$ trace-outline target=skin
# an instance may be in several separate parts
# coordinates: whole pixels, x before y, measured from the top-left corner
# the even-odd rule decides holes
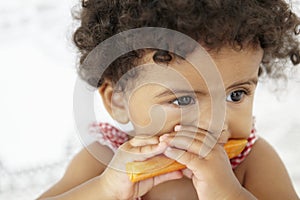
[[[131,121],[135,129],[130,141],[124,143],[114,155],[110,149],[97,143],[92,144],[87,148],[100,154],[93,156],[84,148],[72,161],[62,179],[39,198],[49,197],[60,199],[131,199],[141,195],[145,199],[170,199],[175,197],[182,199],[298,199],[285,168],[281,160],[271,146],[261,138],[257,140],[248,157],[233,171],[222,145],[229,139],[248,138],[252,125],[252,115],[253,101],[257,80],[259,65],[264,54],[261,48],[248,48],[238,52],[226,47],[217,53],[210,53],[222,78],[225,90],[225,95],[220,95],[217,99],[225,100],[225,118],[221,128],[218,132],[210,122],[213,106],[209,89],[217,87],[218,85],[207,86],[204,78],[186,61],[175,59],[167,66],[154,65],[152,58],[153,52],[149,52],[145,56],[137,79],[129,81],[128,86],[124,93],[118,93],[114,92],[113,84],[107,81],[99,88],[105,107],[115,120],[124,123]],[[125,163],[129,161],[141,161],[159,154],[164,155],[186,165],[187,169],[163,175],[133,184],[129,180],[127,174],[123,172]],[[106,155],[106,161],[112,168],[107,167],[96,159]],[[189,84],[185,84],[181,77],[187,79]],[[222,116],[221,111],[216,114]]]

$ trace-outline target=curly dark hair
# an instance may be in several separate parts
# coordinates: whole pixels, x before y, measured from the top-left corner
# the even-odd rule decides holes
[[[73,38],[75,44],[79,50],[80,58],[80,63],[78,70],[80,77],[94,87],[100,87],[105,77],[115,83],[116,83],[121,76],[136,65],[138,60],[143,56],[143,50],[136,50],[121,56],[110,64],[109,68],[104,72],[102,77],[97,77],[97,69],[92,69],[82,64],[89,53],[99,44],[105,40],[118,33],[135,28],[144,27],[163,27],[181,32],[200,42],[207,48],[211,50],[217,50],[229,45],[238,51],[242,49],[247,45],[260,45],[264,51],[264,56],[260,68],[260,72],[264,72],[268,77],[277,77],[282,75],[288,60],[294,65],[300,64],[300,50],[298,36],[300,32],[300,18],[291,10],[289,4],[282,0],[175,0],[83,0],[80,10],[74,15],[75,19],[80,20],[81,24],[74,33]],[[172,58],[169,52],[157,50],[153,57],[154,61],[159,62],[169,62]]]

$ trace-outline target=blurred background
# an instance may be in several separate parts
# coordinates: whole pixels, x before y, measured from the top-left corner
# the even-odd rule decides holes
[[[77,134],[73,117],[73,91],[76,79],[76,51],[71,42],[72,33],[77,25],[72,19],[71,10],[80,0],[62,0],[58,2],[50,0],[12,0],[0,2],[0,57],[1,61],[0,86],[1,95],[0,100],[0,199],[14,200],[18,199],[27,200],[35,198],[58,180],[62,176],[68,161],[84,146]],[[300,104],[300,69],[296,69],[290,73],[292,77],[290,81],[280,86],[286,87],[275,92],[271,82],[263,81],[259,84],[256,95],[254,113],[256,117],[256,124],[259,135],[267,139],[275,148],[285,163],[294,185],[300,196]],[[292,6],[294,10],[300,14],[300,0],[294,0]],[[100,119],[106,116],[101,109],[97,111]]]

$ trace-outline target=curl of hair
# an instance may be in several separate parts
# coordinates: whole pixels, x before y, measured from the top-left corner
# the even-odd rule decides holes
[[[238,51],[249,45],[260,45],[264,52],[264,56],[261,65],[260,71],[269,77],[276,78],[284,76],[284,71],[289,61],[294,65],[300,64],[300,46],[298,37],[300,30],[300,18],[292,11],[287,3],[283,0],[200,0],[89,0],[82,0],[82,6],[75,19],[80,20],[81,24],[74,33],[73,40],[79,51],[80,61],[81,65],[89,53],[99,44],[108,38],[116,34],[130,29],[142,27],[161,27],[175,30],[183,33],[204,44],[205,47],[211,50],[218,50],[225,46],[229,45]],[[90,69],[79,65],[78,70],[79,75],[91,85],[95,87],[99,87],[104,79],[109,79],[116,83],[122,75],[137,65],[137,60],[143,57],[144,50],[137,50],[126,54],[118,58],[105,70],[102,77],[98,77],[94,74],[97,69]],[[158,50],[153,59],[157,62],[168,62],[172,59],[172,55],[167,52]]]

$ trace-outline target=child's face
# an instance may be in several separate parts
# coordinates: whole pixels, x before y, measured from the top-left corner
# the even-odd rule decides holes
[[[220,82],[214,82],[207,87],[205,80],[197,71],[193,66],[186,61],[177,59],[173,61],[167,66],[159,66],[153,62],[152,57],[154,53],[153,52],[145,54],[145,66],[139,67],[138,78],[128,82],[129,86],[125,94],[126,109],[130,120],[134,124],[136,134],[157,135],[172,132],[175,125],[180,124],[188,125],[193,124],[204,130],[209,130],[212,110],[211,96],[209,90],[217,87]],[[262,49],[245,49],[238,52],[228,48],[224,48],[219,52],[211,55],[223,80],[226,96],[222,98],[225,103],[226,111],[225,120],[223,128],[227,133],[226,138],[247,138],[250,133],[252,125],[252,111],[254,94],[258,77],[258,70],[263,54]]]

